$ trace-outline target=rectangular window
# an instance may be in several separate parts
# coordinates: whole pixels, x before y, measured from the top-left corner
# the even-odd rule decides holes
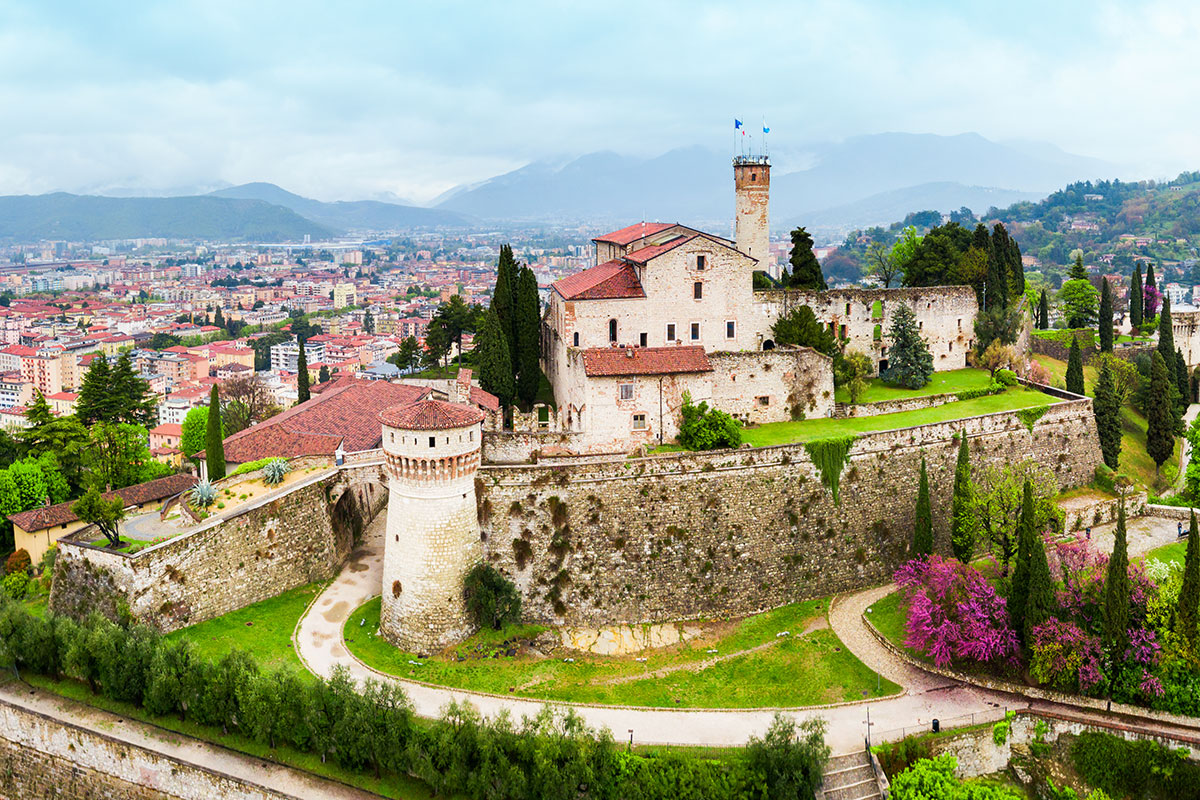
[[[648,347],[648,335],[645,331],[639,334],[639,345],[642,347]]]
[[[703,295],[703,284],[700,282],[695,282],[693,287],[694,295],[694,299],[698,300],[702,299]]]
[[[435,447],[435,441],[436,441],[434,436],[430,436],[429,438],[428,436],[428,444],[430,448]]]
[[[700,338],[700,323],[691,323],[690,330],[690,337],[692,341],[698,341]]]
[[[726,321],[725,326],[726,338],[731,339],[735,338],[736,334],[736,325],[735,321]]]
[[[843,339],[847,339],[847,328],[846,324],[841,324],[839,332],[839,338]]]
[[[647,428],[646,415],[644,414],[633,414],[633,430],[644,430]]]
[[[631,383],[624,383],[619,385],[619,396],[621,400],[632,400],[634,396],[634,385]]]
[[[668,343],[676,342],[676,325],[673,323],[671,323],[666,325],[666,339]]]
[[[696,260],[696,267],[698,271],[703,271],[706,267],[706,255],[697,255]]]
[[[756,398],[758,405],[763,406],[770,406],[770,400],[769,396],[760,396]]]

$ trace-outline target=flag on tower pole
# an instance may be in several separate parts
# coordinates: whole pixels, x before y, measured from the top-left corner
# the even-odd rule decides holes
[[[743,127],[743,123],[739,120],[735,118],[734,121],[735,130],[741,129]]]

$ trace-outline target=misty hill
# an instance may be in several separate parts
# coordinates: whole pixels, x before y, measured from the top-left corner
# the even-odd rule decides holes
[[[772,175],[772,218],[781,229],[806,215],[831,212],[888,192],[909,188],[910,211],[937,206],[951,200],[945,183],[1042,195],[1070,181],[1114,172],[1109,164],[1065,153],[1049,144],[1034,142],[997,143],[973,133],[950,136],[927,134],[887,133],[856,137],[815,148],[812,168]],[[448,192],[436,207],[491,220],[556,221],[625,221],[644,218],[700,223],[731,220],[733,202],[729,156],[693,146],[648,159],[605,153],[592,153],[561,165],[538,162],[471,187],[462,187]],[[822,216],[823,224],[836,226],[856,224],[840,218],[840,212]],[[847,208],[845,213],[860,214],[862,209]]]
[[[388,231],[422,227],[465,227],[471,222],[460,214],[452,211],[422,208],[372,200],[324,202],[300,196],[271,183],[255,182],[218,190],[208,196],[216,197],[258,200],[287,208],[308,219],[325,226],[342,231]]]
[[[160,198],[143,197],[125,198],[55,193],[35,196],[25,195],[0,197],[0,237],[27,241],[41,239],[93,240],[152,237],[236,241],[301,241],[306,233],[316,239],[330,236],[334,231],[302,217],[290,209],[257,200],[246,200],[206,196]]]
[[[843,229],[852,226],[863,228],[887,224],[915,210],[935,210],[948,213],[966,207],[980,214],[993,207],[1004,207],[1024,201],[1035,201],[1044,197],[1043,193],[964,185],[956,182],[934,182],[882,192],[841,206],[812,212],[782,222],[788,227],[805,224],[810,230]]]

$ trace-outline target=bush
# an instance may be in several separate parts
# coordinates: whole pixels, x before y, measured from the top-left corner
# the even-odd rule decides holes
[[[482,563],[475,566],[464,580],[464,592],[468,611],[479,628],[489,627],[498,630],[509,624],[518,622],[520,617],[521,599],[515,585],[494,568]]]
[[[1200,764],[1189,760],[1186,749],[1172,750],[1150,740],[1129,741],[1113,735],[1095,732],[1086,732],[1079,735],[1071,749],[1071,758],[1081,777],[1090,785],[1103,790],[1113,797],[1200,797]]]
[[[1018,385],[1018,378],[1015,372],[1009,369],[997,369],[995,376],[995,381],[1005,387],[1011,387]]]
[[[286,459],[280,459],[277,457],[267,457],[253,461],[240,464],[234,471],[230,473],[230,477],[238,475],[244,474],[262,469],[269,463],[276,460],[282,460],[286,462]]]
[[[717,409],[710,409],[705,401],[697,405],[692,403],[690,394],[685,392],[683,396],[682,419],[679,436],[679,443],[689,450],[704,450],[736,447],[742,443],[740,425],[727,413]]]
[[[7,597],[17,600],[24,598],[27,593],[30,580],[28,576],[25,572],[16,572],[8,574],[4,577],[0,586]]]
[[[22,573],[27,572],[31,565],[31,559],[29,553],[23,548],[17,550],[8,556],[5,563],[5,574],[9,575],[20,572]]]

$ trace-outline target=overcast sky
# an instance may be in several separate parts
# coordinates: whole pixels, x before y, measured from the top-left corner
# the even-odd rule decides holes
[[[1152,178],[1200,167],[1200,6],[1193,3],[1004,2],[964,11],[963,2],[570,2],[287,2],[204,0],[185,2],[0,1],[0,194],[140,188],[153,190],[265,180],[319,199],[357,198],[389,192],[423,201],[459,183],[480,180],[540,158],[560,158],[601,149],[648,156],[687,144],[729,149],[733,115],[770,125],[773,147],[798,152],[808,143],[891,130],[1046,140],[1070,152],[1105,159]]]

